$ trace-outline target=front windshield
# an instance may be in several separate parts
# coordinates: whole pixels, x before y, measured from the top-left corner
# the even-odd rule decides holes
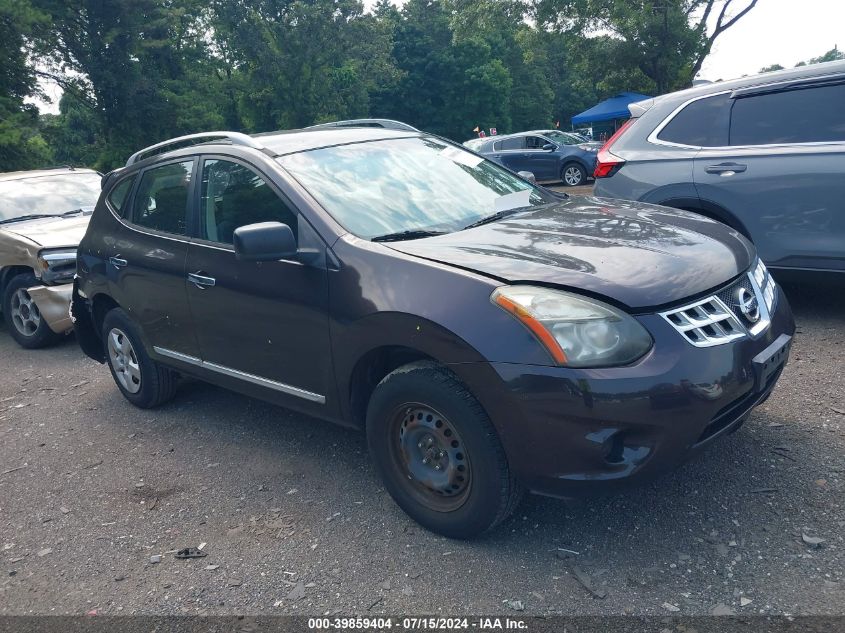
[[[94,209],[100,192],[100,178],[98,174],[89,172],[81,173],[64,173],[43,175],[0,181],[0,221],[8,220],[31,215],[60,215],[69,211],[80,209]]]
[[[584,142],[583,140],[569,133],[558,131],[551,131],[544,134],[549,138],[565,145],[576,145]]]
[[[436,138],[413,137],[342,145],[291,154],[277,159],[345,229],[365,239],[406,231],[455,231],[497,212],[545,204],[554,201],[554,197],[495,164]]]

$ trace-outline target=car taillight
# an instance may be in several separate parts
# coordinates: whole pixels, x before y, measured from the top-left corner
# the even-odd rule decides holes
[[[601,148],[597,155],[597,161],[594,173],[594,178],[601,178],[608,177],[617,172],[625,162],[625,160],[615,155],[609,151],[614,142],[632,125],[635,119],[629,119],[615,132]]]

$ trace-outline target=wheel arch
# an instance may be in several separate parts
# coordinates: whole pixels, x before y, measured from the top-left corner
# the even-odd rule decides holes
[[[370,399],[377,385],[388,375],[398,368],[414,362],[428,361],[440,364],[437,360],[417,349],[399,345],[383,345],[370,350],[358,359],[353,368],[349,380],[348,391],[346,395],[353,425],[359,428],[363,428],[366,421],[366,413]]]
[[[34,271],[31,267],[22,265],[13,265],[0,268],[0,296],[2,296],[5,291],[8,284],[15,276],[22,274],[34,274]]]
[[[344,422],[353,426],[363,428],[366,416],[367,406],[374,389],[383,378],[399,367],[417,361],[429,361],[448,368],[465,382],[461,368],[466,364],[475,364],[485,359],[480,353],[461,337],[441,325],[420,317],[403,313],[380,313],[361,320],[341,331],[333,331],[333,340],[335,372],[340,411]]]
[[[655,203],[665,206],[688,211],[699,214],[727,225],[740,233],[749,240],[753,242],[752,237],[742,221],[733,214],[719,205],[709,201],[698,198],[679,197],[675,198],[671,198]]]

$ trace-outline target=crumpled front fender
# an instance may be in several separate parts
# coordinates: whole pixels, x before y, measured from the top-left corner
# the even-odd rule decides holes
[[[72,284],[64,284],[57,286],[38,286],[30,288],[27,291],[35,303],[50,329],[57,334],[62,334],[70,331],[73,327],[69,309],[72,292]]]

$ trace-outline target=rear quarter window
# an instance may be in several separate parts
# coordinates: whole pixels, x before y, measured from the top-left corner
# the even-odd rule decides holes
[[[724,146],[728,144],[728,116],[730,105],[730,99],[728,93],[704,98],[691,102],[673,117],[658,134],[657,138],[663,141],[698,147],[711,147]]]
[[[737,98],[731,112],[730,144],[736,146],[845,141],[845,83],[835,85],[821,86],[769,93]]]
[[[135,179],[134,175],[117,183],[108,194],[107,199],[111,207],[122,217],[126,217],[126,201]]]

